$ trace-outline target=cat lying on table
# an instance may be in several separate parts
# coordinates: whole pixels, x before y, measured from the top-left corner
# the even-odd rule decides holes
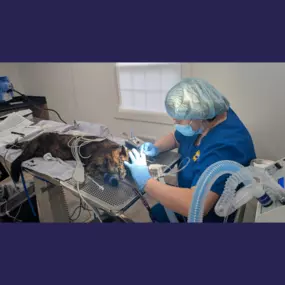
[[[125,147],[118,144],[108,139],[102,140],[104,141],[91,142],[81,147],[80,152],[82,156],[81,160],[84,166],[86,174],[92,177],[106,173],[114,174],[118,174],[121,179],[125,178],[126,174],[126,169],[124,165],[124,161],[128,161],[129,159],[128,153]],[[76,136],[56,133],[45,133],[29,141],[6,146],[7,149],[20,149],[23,151],[21,155],[11,163],[11,173],[12,179],[18,183],[20,175],[22,162],[37,157],[42,157],[47,153],[51,153],[52,156],[64,160],[74,160],[74,158],[70,146],[70,142],[77,137]],[[90,136],[83,136],[87,139],[95,139],[100,137]]]

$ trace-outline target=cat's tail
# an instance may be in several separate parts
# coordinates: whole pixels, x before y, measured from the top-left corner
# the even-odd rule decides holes
[[[20,176],[21,172],[21,168],[22,160],[17,158],[16,160],[12,162],[11,167],[10,173],[11,175],[12,180],[16,183],[19,181]]]

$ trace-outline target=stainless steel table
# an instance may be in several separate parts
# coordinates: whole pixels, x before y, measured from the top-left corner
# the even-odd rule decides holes
[[[102,190],[92,182],[92,179],[87,178],[84,184],[80,186],[80,192],[83,197],[93,208],[96,212],[100,213],[100,216],[109,216],[114,217],[123,222],[132,222],[123,213],[132,206],[140,197],[134,189],[136,187],[134,182],[129,178],[126,182],[120,182],[118,187],[113,187],[105,184],[104,186],[104,190]],[[43,174],[32,171],[28,172],[34,176],[35,186],[35,192],[36,196],[40,222],[59,222],[66,223],[70,222],[69,213],[64,191],[71,191],[74,195],[79,196],[76,186],[76,182],[72,179],[63,182]],[[179,161],[180,155],[174,151],[170,151],[161,154],[150,163],[153,163],[173,166]],[[104,184],[102,179],[97,179],[96,182],[102,185]],[[10,169],[10,164],[6,162],[6,166]],[[0,157],[0,161],[4,161],[4,157]]]

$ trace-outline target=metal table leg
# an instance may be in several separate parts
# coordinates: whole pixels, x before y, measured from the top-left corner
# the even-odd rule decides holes
[[[48,184],[45,182],[35,177],[35,191],[37,199],[37,203],[39,215],[40,222],[47,223],[69,223],[69,216],[68,209],[63,190],[61,186],[57,186],[52,184]]]

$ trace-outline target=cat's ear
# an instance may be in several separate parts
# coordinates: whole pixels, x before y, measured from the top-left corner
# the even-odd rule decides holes
[[[120,155],[125,156],[127,156],[127,152],[125,147],[123,145],[121,148]]]

